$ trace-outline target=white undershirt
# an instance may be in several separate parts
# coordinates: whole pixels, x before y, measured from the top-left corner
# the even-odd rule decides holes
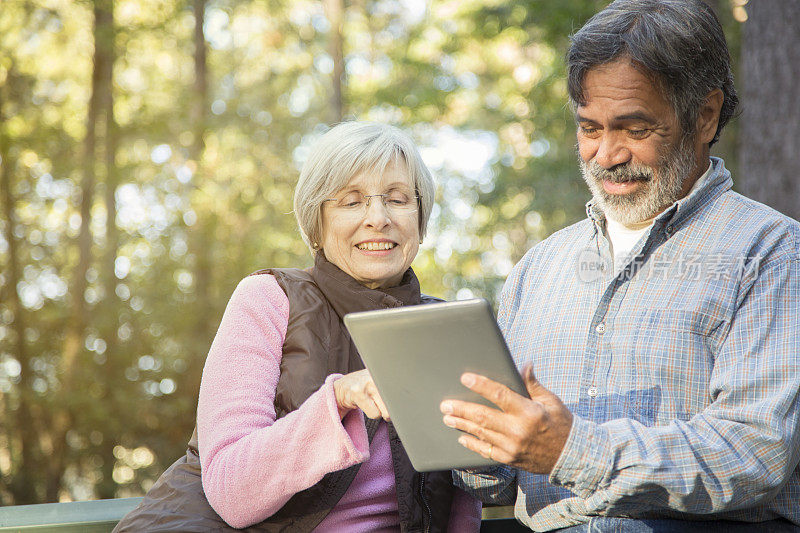
[[[625,225],[617,221],[606,215],[606,235],[610,242],[612,255],[614,259],[614,267],[615,271],[621,266],[625,264],[624,261],[641,238],[648,230],[652,225],[656,217],[637,223]],[[687,195],[688,196],[698,189],[707,178],[714,166],[710,163],[708,168],[695,183]]]

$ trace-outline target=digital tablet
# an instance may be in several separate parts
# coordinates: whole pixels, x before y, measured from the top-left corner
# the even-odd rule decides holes
[[[444,425],[439,406],[444,399],[459,399],[497,407],[461,384],[460,376],[467,371],[486,376],[527,397],[527,392],[498,327],[489,303],[482,299],[467,300],[346,314],[344,322],[387,407],[389,414],[414,468],[420,472],[458,468],[472,468],[499,464],[459,445],[457,441],[462,432]]]

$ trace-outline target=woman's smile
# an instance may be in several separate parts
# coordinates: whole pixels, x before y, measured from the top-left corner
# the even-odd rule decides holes
[[[390,251],[396,247],[397,243],[389,240],[381,239],[376,240],[371,240],[358,243],[356,246],[359,250],[367,252],[386,252]]]

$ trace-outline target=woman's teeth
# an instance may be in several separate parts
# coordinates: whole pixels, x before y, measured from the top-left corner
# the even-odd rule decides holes
[[[377,250],[388,250],[394,248],[397,244],[390,242],[367,242],[363,243],[358,243],[357,247],[362,250],[376,251]]]

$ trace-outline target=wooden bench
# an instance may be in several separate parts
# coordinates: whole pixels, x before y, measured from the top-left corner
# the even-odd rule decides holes
[[[78,502],[58,503],[0,507],[0,532],[17,532],[21,533],[42,532],[73,533],[109,533],[120,519],[138,505],[142,497]],[[523,531],[529,531],[513,519],[513,507],[492,507],[484,509],[481,529],[481,533],[493,533]]]

